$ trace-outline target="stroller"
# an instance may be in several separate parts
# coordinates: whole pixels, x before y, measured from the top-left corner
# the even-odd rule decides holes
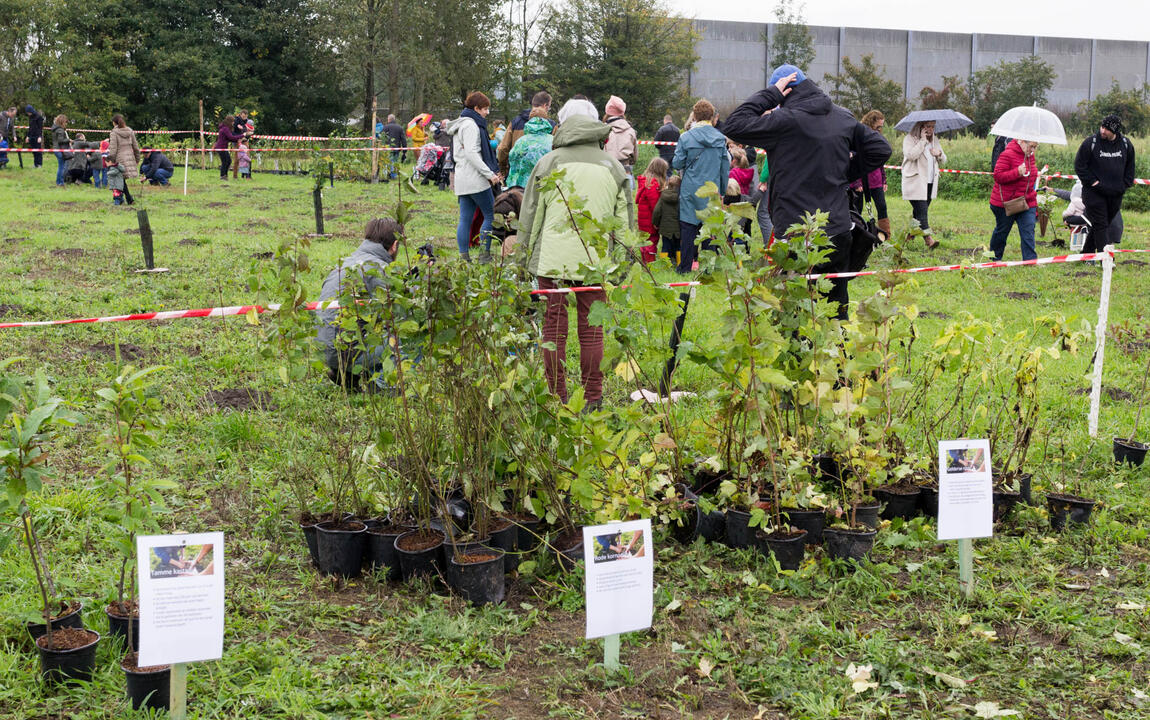
[[[412,176],[412,181],[419,180],[423,186],[433,183],[441,190],[446,190],[449,180],[449,174],[446,168],[448,152],[448,147],[432,145],[424,145],[421,151]]]

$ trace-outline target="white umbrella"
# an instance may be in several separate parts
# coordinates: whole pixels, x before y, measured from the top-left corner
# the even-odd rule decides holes
[[[1066,145],[1065,131],[1059,118],[1052,112],[1036,106],[1019,106],[1006,111],[994,124],[988,132],[991,134],[1028,141]]]

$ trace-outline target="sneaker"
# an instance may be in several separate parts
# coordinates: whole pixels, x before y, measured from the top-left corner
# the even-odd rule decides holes
[[[494,259],[492,255],[489,251],[483,251],[479,256],[477,262],[480,264],[491,264]]]

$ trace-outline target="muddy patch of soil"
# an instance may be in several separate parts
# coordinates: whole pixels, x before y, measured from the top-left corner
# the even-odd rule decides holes
[[[139,235],[141,231],[137,228],[131,228],[123,230],[123,234],[135,235]]]
[[[920,317],[929,318],[942,319],[944,320],[952,318],[950,314],[944,312],[934,311],[922,311],[918,313]]]
[[[249,256],[253,259],[265,260],[274,258],[275,253],[272,251],[267,251],[265,252],[261,252],[253,253]]]
[[[210,208],[222,208],[229,207],[229,204],[224,202],[209,202],[206,206]]]
[[[1132,402],[1136,399],[1134,394],[1128,391],[1113,387],[1104,385],[1101,392],[1110,399],[1116,401]],[[1070,392],[1074,395],[1081,396],[1089,395],[1092,389],[1088,387],[1086,388],[1078,388]]]
[[[1120,261],[1120,264],[1139,267],[1145,266],[1148,264],[1144,261],[1135,259],[1124,259]]]
[[[6,237],[3,241],[7,244],[17,244],[28,238],[21,237]]]
[[[185,238],[178,241],[176,245],[183,246],[197,246],[201,244],[207,244],[207,240],[202,240],[195,238]]]
[[[50,255],[57,257],[65,257],[69,258],[76,257],[82,257],[86,255],[86,251],[80,248],[63,248],[59,249],[54,249],[50,251]]]
[[[119,357],[123,361],[135,361],[144,356],[146,351],[142,348],[136,345],[129,343],[119,343]],[[113,360],[116,360],[116,344],[96,343],[85,348],[85,352],[89,354],[103,356]]]
[[[24,306],[17,304],[0,304],[0,318],[7,316],[14,316],[12,317],[27,315],[29,311]]]
[[[1005,293],[1005,296],[1010,299],[1017,300],[1030,300],[1036,297],[1033,293],[1025,292],[1012,292],[1014,291]]]
[[[251,409],[268,411],[276,409],[276,405],[272,402],[270,393],[250,388],[228,388],[230,389],[214,390],[210,391],[200,398],[201,402],[214,405],[222,409],[247,410]]]

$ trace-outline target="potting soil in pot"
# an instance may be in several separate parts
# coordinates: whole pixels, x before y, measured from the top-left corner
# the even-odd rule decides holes
[[[82,605],[79,601],[78,602],[64,603],[65,607],[60,608],[52,617],[51,621],[53,629],[74,628],[83,629],[82,612]],[[27,630],[33,641],[35,641],[46,633],[46,625],[42,623],[28,622],[26,626]]]
[[[1088,523],[1095,501],[1077,496],[1067,494],[1047,493],[1047,499],[1048,509],[1052,528],[1059,531],[1064,530],[1068,522],[1083,524]]]
[[[480,552],[452,557],[448,563],[447,579],[450,587],[461,594],[466,600],[476,605],[502,602],[505,594],[505,575],[503,571],[503,550],[496,550],[492,552]]]
[[[554,546],[557,552],[560,565],[564,570],[569,571],[573,570],[575,566],[583,560],[583,537],[581,529],[560,535],[556,540]]]
[[[769,534],[765,534],[761,531],[756,532],[755,537],[756,548],[765,555],[773,554],[781,570],[797,570],[800,566],[804,557],[805,551],[807,531],[803,530],[790,531],[777,530]]]
[[[881,511],[881,518],[889,520],[896,518],[911,519],[918,515],[918,497],[921,491],[919,487],[907,482],[874,489],[873,494],[884,505]]]
[[[121,662],[121,667],[126,676],[126,691],[134,709],[146,708],[158,710],[167,710],[169,706],[170,666],[166,665],[141,667],[137,665],[137,653],[131,652]]]
[[[52,632],[52,645],[48,646],[48,636],[44,635],[36,641],[40,654],[42,675],[50,682],[58,682],[71,679],[80,680],[90,680],[95,664],[96,650],[100,635],[94,631],[75,628],[63,628]]]

